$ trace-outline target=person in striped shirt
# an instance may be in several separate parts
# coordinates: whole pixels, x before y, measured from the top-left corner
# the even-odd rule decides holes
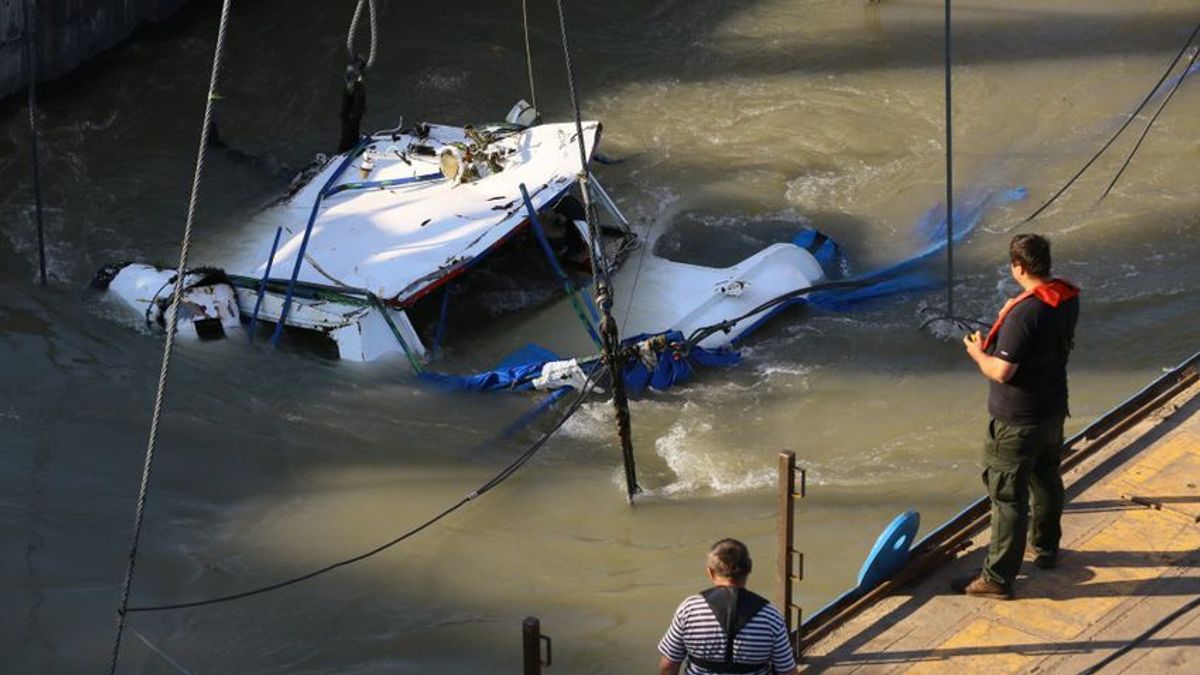
[[[736,539],[722,539],[712,546],[707,556],[707,574],[714,587],[684,599],[675,611],[670,626],[658,645],[660,675],[678,675],[685,660],[687,661],[686,675],[744,674],[749,675],[792,675],[798,671],[783,616],[766,599],[746,589],[746,582],[753,564],[746,545]]]

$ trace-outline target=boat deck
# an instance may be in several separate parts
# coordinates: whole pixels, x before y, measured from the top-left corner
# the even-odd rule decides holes
[[[919,673],[1082,672],[1128,644],[1200,595],[1200,382],[1192,382],[1105,443],[1096,453],[1064,474],[1068,501],[1064,514],[1062,547],[1057,570],[1040,570],[1027,558],[1012,601],[983,600],[955,594],[948,589],[952,579],[972,574],[981,565],[988,542],[987,528],[971,534],[971,542],[959,557],[920,580],[874,603],[804,650],[805,668],[810,672]],[[1193,608],[1154,632],[1105,667],[1104,672],[1200,672],[1200,609]]]

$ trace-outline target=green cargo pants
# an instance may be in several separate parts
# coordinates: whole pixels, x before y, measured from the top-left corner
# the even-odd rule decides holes
[[[1064,490],[1060,472],[1061,455],[1063,440],[1063,415],[1035,425],[1016,425],[994,420],[989,423],[987,438],[984,445],[984,470],[982,476],[991,504],[991,539],[982,574],[990,580],[1010,589],[1017,576],[1025,551],[1027,533],[1037,555],[1056,556],[1061,536],[1061,519],[1064,503]],[[1032,496],[1032,524],[1030,524],[1030,502]]]

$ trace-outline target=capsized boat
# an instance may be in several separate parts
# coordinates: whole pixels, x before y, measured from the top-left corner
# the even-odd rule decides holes
[[[181,334],[216,338],[241,321],[283,324],[329,337],[341,359],[370,362],[398,351],[417,361],[426,358],[428,337],[419,335],[409,313],[435,291],[465,273],[531,225],[530,213],[540,213],[540,232],[562,262],[577,267],[590,265],[588,228],[575,190],[580,158],[574,124],[521,125],[515,122],[502,125],[459,127],[425,124],[372,134],[348,152],[330,158],[306,173],[290,193],[250,221],[246,251],[205,274],[188,275],[178,326]],[[162,327],[175,271],[142,264],[115,264],[100,270],[95,285]],[[601,228],[607,258],[620,261],[638,240],[595,176],[589,182],[612,223]],[[595,121],[582,124],[589,157],[600,138],[601,126]],[[227,286],[221,297],[235,297],[236,305],[206,301],[215,286]],[[520,120],[527,108],[519,103],[509,118]]]
[[[523,232],[531,229],[563,282],[588,330],[593,332],[598,315],[585,289],[576,294],[572,273],[590,273],[595,246],[603,248],[603,258],[618,264],[639,240],[596,176],[588,174],[589,195],[606,214],[598,230],[603,241],[592,243],[578,186],[580,153],[575,124],[533,124],[527,103],[519,102],[505,124],[471,127],[425,124],[373,133],[351,150],[330,158],[307,171],[286,196],[251,220],[245,250],[217,268],[193,269],[185,280],[177,326],[178,333],[203,339],[221,337],[244,322],[282,325],[332,340],[340,359],[371,362],[397,353],[406,356],[418,371],[430,356],[438,328],[420,329],[413,315],[435,300],[437,290],[464,275]],[[653,335],[694,329],[739,317],[769,298],[825,281],[840,265],[836,244],[823,235],[807,229],[795,242],[775,244],[727,269],[658,260],[647,268],[625,326],[632,334]],[[175,271],[137,263],[105,266],[94,283],[153,324],[164,325]],[[741,318],[705,338],[699,346],[712,349],[730,344],[770,315],[766,311]],[[600,140],[601,124],[587,121],[581,125],[589,161]]]

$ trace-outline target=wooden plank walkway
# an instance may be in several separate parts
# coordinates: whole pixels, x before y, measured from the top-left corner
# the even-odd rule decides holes
[[[1012,601],[979,600],[950,592],[951,579],[972,574],[982,563],[988,541],[987,529],[972,535],[972,543],[957,559],[914,584],[880,600],[805,650],[804,665],[809,672],[914,673],[1079,673],[1116,651],[1200,594],[1200,382],[1179,393],[1066,474],[1068,503],[1064,515],[1062,549],[1057,570],[1039,570],[1027,559]],[[1200,672],[1200,611],[1199,607],[1179,616],[1107,666],[1103,672]]]

